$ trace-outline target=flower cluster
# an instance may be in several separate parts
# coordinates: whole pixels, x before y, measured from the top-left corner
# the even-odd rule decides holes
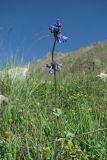
[[[61,26],[62,26],[59,20],[57,20],[55,24],[49,27],[50,32],[54,35],[55,40],[60,43],[65,42],[68,40],[68,37],[62,35],[61,32]]]
[[[45,65],[49,68],[49,73],[51,73],[51,74],[55,72],[53,71],[59,72],[61,69],[61,65],[59,64],[54,64],[53,63]]]

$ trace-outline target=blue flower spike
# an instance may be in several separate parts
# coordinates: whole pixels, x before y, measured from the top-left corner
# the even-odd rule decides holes
[[[61,26],[62,26],[59,20],[57,20],[55,24],[49,27],[50,32],[52,33],[54,37],[57,42],[62,43],[67,42],[68,38],[68,37],[62,35],[61,32]]]

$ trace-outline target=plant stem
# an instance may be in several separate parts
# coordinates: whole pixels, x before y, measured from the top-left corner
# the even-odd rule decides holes
[[[57,94],[56,85],[57,85],[56,78],[56,62],[54,60],[54,52],[56,43],[56,39],[55,39],[52,50],[52,67],[54,71],[54,103],[56,107],[56,92]]]
[[[56,98],[57,94],[56,96],[57,92],[57,87],[56,74],[56,70],[54,70],[54,88],[55,94],[54,92],[55,96],[55,100],[54,98],[55,104],[56,107]]]
[[[107,130],[107,128],[104,128],[100,129],[88,132],[83,133],[75,136],[76,137],[80,137],[91,134],[99,132],[102,132]]]
[[[52,63],[54,60],[54,51],[56,43],[56,39],[55,39],[52,50]]]

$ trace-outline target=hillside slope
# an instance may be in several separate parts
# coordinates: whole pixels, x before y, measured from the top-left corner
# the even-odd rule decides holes
[[[56,53],[54,54],[55,60],[57,63],[61,63],[62,65],[62,73],[66,74],[67,72],[78,73],[76,72],[85,73],[92,71],[98,71],[107,70],[107,40],[106,40],[102,42],[95,43],[85,48],[81,48],[73,52],[67,53],[66,54],[62,53]],[[51,55],[49,52],[46,56],[39,60],[38,60],[31,65],[30,68],[33,72],[38,72],[43,74],[48,72],[48,69],[46,69],[46,64],[51,62]]]

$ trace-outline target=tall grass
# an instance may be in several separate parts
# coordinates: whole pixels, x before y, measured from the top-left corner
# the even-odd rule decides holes
[[[93,131],[98,129],[107,127],[107,108],[106,103],[107,83],[101,82],[95,78],[95,74],[91,74],[83,76],[68,74],[70,75],[64,78],[61,76],[63,75],[57,76],[58,83],[57,88],[57,102],[56,109],[53,103],[53,82],[50,80],[41,80],[40,81],[41,77],[36,74],[29,78],[24,81],[10,79],[9,77],[4,77],[6,78],[0,80],[0,89],[5,96],[8,97],[8,102],[5,106],[1,106],[0,115],[0,158],[4,160],[58,160],[107,160],[107,152],[106,148],[107,144],[107,131],[100,131],[82,136],[81,134],[87,132]]]

